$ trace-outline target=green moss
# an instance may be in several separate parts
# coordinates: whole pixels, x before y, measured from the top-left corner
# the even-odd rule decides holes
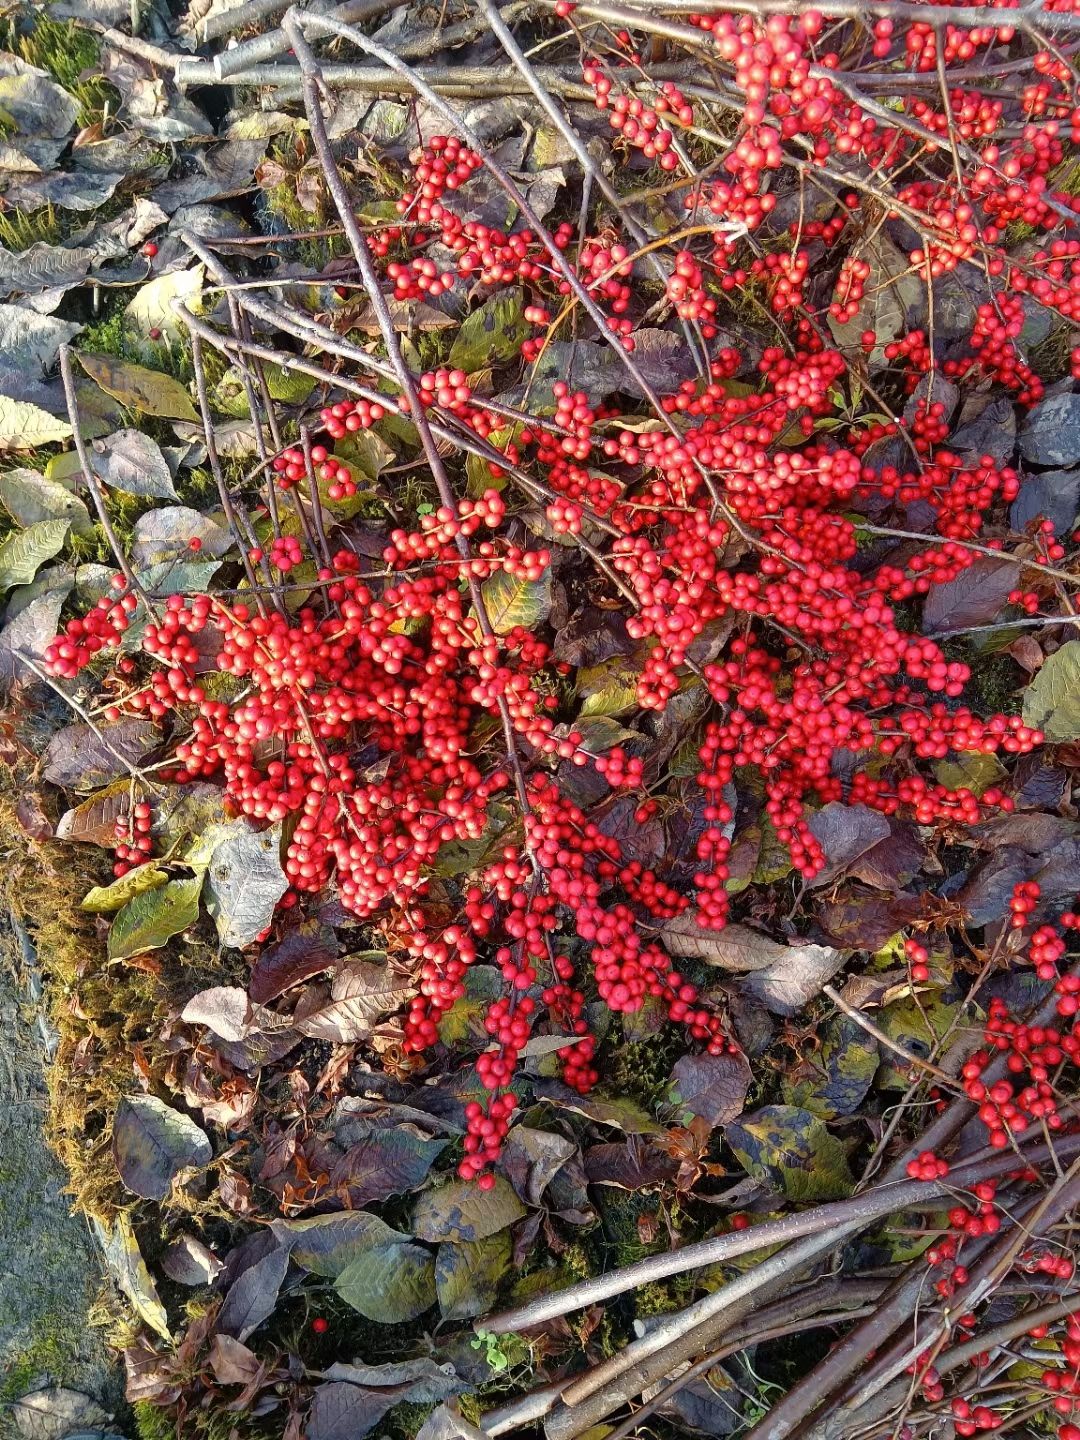
[[[235,1414],[223,1409],[209,1410],[197,1409],[185,1414],[181,1420],[174,1408],[157,1406],[141,1400],[133,1406],[136,1436],[141,1440],[187,1440],[267,1440],[275,1433],[272,1426],[244,1414]],[[276,1433],[280,1435],[280,1424]]]
[[[95,525],[92,532],[83,533],[70,533],[66,545],[66,554],[72,563],[79,565],[91,563],[114,564],[111,550],[104,532],[100,525]]]
[[[45,1323],[28,1348],[9,1362],[7,1372],[0,1384],[0,1403],[12,1401],[24,1394],[44,1375],[60,1380],[66,1377],[69,1370],[70,1348],[65,1344],[63,1330],[59,1317],[55,1317],[55,1331],[50,1320]]]
[[[298,202],[294,181],[285,180],[261,193],[260,204],[264,226],[269,233],[287,235],[321,229],[330,223],[331,217],[324,203],[312,214]],[[343,234],[285,242],[280,249],[318,274],[329,260],[348,253],[348,243]]]
[[[569,1246],[560,1257],[562,1266],[574,1280],[588,1279],[593,1273],[593,1266],[587,1249],[583,1244],[577,1243]]]
[[[88,353],[106,354],[121,358],[127,358],[127,349],[124,336],[123,317],[124,303],[120,295],[106,299],[101,316],[85,326],[80,337],[80,349]]]
[[[57,244],[63,237],[63,227],[54,208],[50,205],[30,213],[15,210],[0,214],[0,243],[10,251],[19,252],[25,250],[38,243]]]
[[[385,1436],[392,1440],[414,1440],[435,1407],[433,1403],[403,1402],[392,1409],[378,1428],[377,1435],[380,1440]]]
[[[948,658],[961,658],[971,666],[972,675],[969,687],[983,713],[1019,714],[1021,701],[1023,674],[1014,660],[1005,653],[980,653],[969,647],[962,647],[962,653]],[[950,648],[947,644],[944,648],[948,656]]]
[[[212,473],[207,468],[198,468],[188,473],[185,479],[183,488],[185,501],[195,508],[202,510],[220,505],[219,493]],[[229,462],[224,462],[225,479],[231,490],[242,476],[231,475]]]
[[[642,1318],[669,1313],[678,1307],[679,1302],[663,1284],[651,1283],[640,1287],[636,1293],[636,1313],[638,1318]]]
[[[468,1423],[479,1426],[483,1411],[483,1405],[475,1394],[467,1393],[459,1397],[458,1403],[461,1414]]]
[[[47,1381],[82,1390],[89,1388],[88,1378],[93,1371],[93,1361],[88,1353],[86,1311],[78,1296],[64,1297],[71,1302],[68,1310],[47,1312],[39,1316],[25,1347],[14,1353],[7,1349],[3,1356],[3,1372],[0,1376],[0,1436],[5,1440],[18,1435],[7,1407],[15,1400]],[[51,1261],[43,1255],[40,1262],[46,1267]]]
[[[1053,171],[1048,178],[1049,183],[1053,190],[1062,192],[1074,197],[1080,194],[1080,160],[1073,158],[1069,158]]]
[[[133,1407],[136,1434],[139,1440],[177,1440],[177,1424],[169,1412],[145,1401],[138,1401]]]
[[[124,311],[131,292],[120,291],[106,296],[99,316],[86,324],[79,338],[78,348],[87,353],[105,354],[169,374],[186,385],[193,379],[192,351],[187,337],[147,347],[145,342],[137,347],[130,343],[125,332]],[[228,368],[228,361],[210,346],[204,349],[204,366],[209,394]],[[164,443],[175,443],[175,437],[166,421],[155,421],[152,417],[140,416],[137,422],[141,430]],[[97,213],[103,218],[104,209]]]
[[[1033,369],[1045,381],[1052,383],[1069,373],[1071,352],[1078,339],[1078,331],[1068,324],[1058,323],[1055,317],[1055,322],[1046,338],[1032,347],[1029,358]]]
[[[614,1094],[629,1096],[637,1100],[647,1109],[651,1109],[658,1101],[666,1089],[672,1066],[683,1050],[673,1026],[665,1026],[663,1031],[647,1040],[629,1043],[621,1039],[611,1046],[611,1053],[607,1060],[610,1065],[610,1080],[606,1082]]]
[[[35,14],[31,23],[24,28],[12,16],[0,20],[0,48],[10,51],[28,63],[45,70],[80,104],[79,124],[84,127],[102,120],[106,104],[114,112],[121,98],[115,88],[98,72],[100,65],[100,46],[93,36],[73,21],[59,22]]]
[[[606,1186],[598,1187],[597,1202],[602,1222],[602,1237],[595,1237],[599,1244],[608,1250],[608,1258],[617,1266],[627,1265],[665,1248],[667,1241],[667,1229],[661,1212],[662,1208],[658,1194],[644,1191],[629,1192]],[[655,1237],[647,1242],[642,1239],[643,1230]]]

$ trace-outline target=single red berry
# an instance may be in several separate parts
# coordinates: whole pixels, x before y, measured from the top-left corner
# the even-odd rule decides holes
[[[314,1333],[321,1335],[327,1332],[329,1328],[329,1323],[326,1317],[318,1316],[311,1321],[311,1328]]]
[[[157,255],[159,247],[154,241],[147,241],[142,247],[141,254],[148,259],[152,259]]]
[[[193,552],[198,553],[202,548],[203,543],[202,539],[196,536],[191,538],[188,543],[188,548]]]

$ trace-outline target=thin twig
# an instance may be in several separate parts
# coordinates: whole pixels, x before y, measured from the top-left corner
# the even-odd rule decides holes
[[[889,1036],[860,1011],[849,1004],[831,984],[822,986],[822,993],[848,1017],[880,1044],[903,1060],[908,1067],[923,1070],[951,1088],[955,1085],[955,1078],[936,1065],[911,1053]]]
[[[100,484],[89,457],[81,431],[71,358],[70,346],[60,346],[59,361],[65,399],[76,451],[84,479],[93,501],[98,518],[127,586],[142,599],[153,614],[153,609],[147,593],[135,574],[121,546],[106,508]]]
[[[323,564],[329,569],[331,565],[331,558],[323,516],[321,498],[318,486],[318,480],[312,455],[312,447],[310,431],[305,425],[300,428],[300,435],[310,496],[313,518]]]
[[[245,541],[224,477],[217,449],[213,423],[209,408],[202,354],[202,339],[192,322],[194,318],[179,300],[174,308],[180,317],[187,321],[192,348],[192,358],[197,398],[203,425],[207,456],[230,531],[237,542],[248,583],[257,592],[258,586]]]

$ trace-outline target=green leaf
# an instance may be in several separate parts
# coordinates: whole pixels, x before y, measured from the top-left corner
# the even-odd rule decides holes
[[[628,729],[607,715],[599,715],[582,718],[575,726],[582,737],[581,747],[588,755],[599,756],[617,745],[622,746],[637,743],[640,747],[643,737],[639,732]],[[696,767],[695,774],[700,768],[700,761]]]
[[[770,1105],[753,1112],[725,1129],[725,1138],[749,1174],[764,1181],[795,1201],[815,1201],[842,1198],[850,1194],[854,1185],[843,1144],[828,1131],[823,1120],[804,1109],[787,1105]]]
[[[156,861],[133,868],[107,886],[94,886],[81,901],[81,909],[91,913],[105,914],[115,912],[143,893],[164,887],[169,881],[168,872]]]
[[[415,1319],[436,1301],[434,1256],[421,1246],[406,1242],[372,1246],[356,1257],[337,1277],[334,1287],[341,1298],[368,1319],[380,1324],[396,1324]]]
[[[758,884],[768,884],[784,878],[792,869],[792,865],[789,847],[779,840],[774,826],[768,816],[763,816],[760,822],[761,842],[757,861],[751,882]]]
[[[493,475],[488,460],[469,452],[466,457],[467,494],[473,498],[480,498],[489,488],[501,492],[508,482],[505,474]],[[487,437],[489,444],[504,454],[507,445],[519,432],[522,427],[517,424],[491,431]]]
[[[521,345],[533,330],[523,316],[525,301],[522,289],[499,291],[466,318],[459,330],[447,361],[449,368],[458,368],[470,374],[519,357]]]
[[[456,1181],[420,1196],[412,1218],[417,1238],[433,1241],[459,1240],[466,1241],[484,1240],[504,1229],[527,1213],[508,1181],[497,1176],[494,1188],[485,1191],[468,1181]]]
[[[299,404],[308,398],[316,384],[315,379],[295,369],[270,362],[264,362],[264,371],[270,396],[273,400],[287,404]],[[234,366],[227,370],[215,388],[213,398],[214,408],[234,418],[245,418],[250,414],[241,370]]]
[[[5,615],[6,620],[13,621],[36,601],[46,596],[54,595],[65,601],[75,587],[73,575],[66,567],[50,566],[42,569],[31,584],[17,587],[11,593]],[[45,637],[46,646],[55,636],[55,629],[52,635]]]
[[[190,270],[172,270],[155,277],[138,289],[123,311],[122,330],[126,350],[151,363],[159,359],[168,361],[169,346],[186,346],[189,335],[188,328],[173,307],[172,302],[177,298],[193,314],[201,314],[204,271],[202,264]],[[160,332],[155,338],[151,338],[151,330]]]
[[[503,837],[508,829],[514,822],[514,813],[511,807],[495,800],[488,807],[488,822],[481,836],[474,840],[451,841],[441,846],[432,864],[433,873],[442,877],[458,875],[482,865],[496,845],[504,842]]]
[[[25,530],[12,533],[0,546],[0,591],[31,582],[42,564],[57,554],[62,548],[70,526],[67,519],[42,520]]]
[[[127,428],[91,443],[90,460],[94,471],[106,486],[140,497],[177,499],[171,470],[156,442],[138,430]]]
[[[483,1240],[472,1242],[447,1242],[439,1246],[435,1266],[435,1278],[439,1306],[444,1320],[471,1318],[489,1311],[496,1301],[501,1282],[512,1267],[512,1244],[509,1230],[504,1230]]]
[[[621,715],[637,707],[637,689],[642,667],[634,657],[616,656],[597,665],[583,667],[578,671],[576,694],[583,699],[580,718]]]
[[[1023,705],[1023,720],[1026,725],[1042,730],[1049,742],[1064,742],[1080,739],[1080,640],[1070,640],[1047,658],[1024,694]]]
[[[952,791],[968,789],[976,796],[981,796],[988,787],[998,784],[1008,773],[996,756],[977,751],[958,753],[955,760],[941,760],[933,766],[935,776],[939,783]]]
[[[449,1010],[443,1013],[438,1023],[439,1037],[443,1044],[450,1047],[466,1044],[475,1050],[486,1049],[491,1040],[484,1026],[491,1002],[504,993],[504,983],[500,972],[495,966],[482,964],[469,966],[464,978],[465,993],[456,1000]]]
[[[356,211],[357,219],[365,225],[375,225],[396,224],[400,217],[400,212],[395,200],[368,200]],[[384,102],[375,102],[379,104]]]
[[[247,821],[238,821],[213,851],[207,878],[207,906],[214,919],[221,944],[240,949],[251,944],[271,922],[275,907],[289,885],[280,861],[282,831],[281,824],[259,832]]]
[[[151,564],[135,573],[140,583],[156,600],[176,594],[193,594],[207,589],[210,581],[223,563],[219,560],[207,561],[177,562],[168,560]]]
[[[81,534],[93,533],[93,526],[86,505],[65,486],[33,470],[17,467],[0,476],[0,500],[19,526],[28,527],[47,520],[66,520],[75,532]]]
[[[293,1261],[311,1273],[335,1280],[360,1256],[371,1250],[406,1244],[412,1237],[393,1229],[377,1216],[364,1210],[356,1210],[287,1221],[275,1221],[272,1227],[276,1237],[288,1250]]]
[[[197,422],[198,415],[186,388],[173,377],[103,354],[79,354],[79,360],[83,367],[100,388],[127,407],[152,416]]]
[[[395,458],[395,452],[376,430],[370,429],[347,435],[337,442],[334,449],[335,457],[358,470],[369,480],[377,479],[381,473]]]
[[[145,893],[130,901],[117,915],[108,936],[108,954],[110,959],[121,959],[165,945],[172,937],[196,922],[199,912],[199,900],[203,879],[201,874],[190,878],[173,880],[163,887]]]
[[[531,630],[547,617],[551,608],[551,577],[549,569],[538,581],[525,580],[500,569],[482,583],[481,590],[483,601],[491,624],[496,633],[504,635],[518,626]]]
[[[163,1201],[169,1193],[174,1179],[185,1168],[207,1166],[213,1155],[212,1147],[204,1131],[188,1116],[173,1109],[154,1096],[138,1094],[122,1097],[116,1108],[113,1126],[112,1153],[125,1188],[143,1198]]]
[[[95,1217],[92,1221],[104,1254],[107,1265],[117,1284],[144,1323],[167,1341],[172,1339],[168,1324],[167,1314],[142,1256],[127,1212],[121,1212],[112,1226],[108,1227]]]
[[[959,1004],[943,1000],[938,992],[930,991],[915,996],[909,995],[891,1002],[880,1011],[878,1022],[881,1029],[908,1053],[926,1059],[948,1032],[959,1010]],[[885,1052],[877,1078],[878,1088],[905,1088],[908,1083],[909,1067],[897,1057]]]
[[[537,1095],[561,1107],[582,1115],[598,1123],[612,1126],[628,1134],[643,1135],[662,1135],[665,1129],[649,1116],[639,1103],[627,1097],[611,1097],[592,1094],[583,1096],[558,1081],[542,1080],[534,1083],[534,1090]]]
[[[792,1105],[801,1107],[824,1119],[856,1114],[878,1070],[880,1060],[877,1042],[845,1015],[837,1015],[828,1025],[820,1050],[805,1057],[798,1077],[785,1084],[785,1097]]]
[[[46,478],[72,491],[76,489],[82,478],[82,468],[77,451],[72,449],[52,456],[46,464],[45,473]]]
[[[193,785],[179,785],[164,787],[154,815],[153,834],[162,847],[171,850],[199,839],[210,827],[227,825],[223,802],[223,793],[219,786],[201,782]]]
[[[31,451],[42,445],[68,439],[72,434],[71,425],[65,420],[56,418],[43,409],[31,403],[16,401],[0,395],[0,451]]]

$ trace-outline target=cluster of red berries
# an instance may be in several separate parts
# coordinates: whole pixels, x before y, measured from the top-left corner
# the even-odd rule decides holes
[[[471,1102],[466,1106],[465,1113],[467,1129],[464,1144],[466,1154],[459,1167],[459,1173],[462,1179],[476,1179],[479,1189],[486,1190],[494,1189],[495,1177],[488,1167],[497,1159],[518,1103],[515,1094],[508,1092],[492,1099],[486,1110],[479,1102]]]
[[[950,1168],[949,1163],[944,1159],[936,1155],[933,1151],[927,1150],[908,1162],[906,1169],[908,1176],[913,1179],[924,1181],[937,1181],[948,1175]]]
[[[1013,391],[1021,404],[1034,405],[1044,396],[1044,384],[1020,354],[1016,343],[1025,323],[1022,297],[1018,295],[999,295],[993,303],[986,302],[977,308],[975,325],[970,336],[970,347],[976,351],[979,368]],[[966,375],[968,368],[964,361],[946,361],[942,371],[953,379]]]
[[[413,189],[407,191],[397,203],[397,212],[421,225],[427,225],[437,218],[437,205],[446,192],[455,190],[467,181],[483,164],[482,158],[454,136],[434,135],[426,146],[410,154]]]
[[[673,170],[679,162],[671,149],[674,134],[661,123],[661,116],[672,114],[684,125],[693,124],[693,108],[674,84],[665,81],[655,102],[651,106],[635,95],[615,90],[611,77],[595,60],[583,65],[583,79],[594,91],[596,109],[608,111],[611,128],[621,134],[628,143],[641,150],[647,158],[655,160],[662,169]]]
[[[123,576],[116,576],[112,584],[113,594],[120,593],[120,598],[101,597],[93,608],[80,617],[74,617],[68,621],[60,635],[46,647],[43,658],[45,669],[54,677],[75,678],[101,650],[120,644],[138,604],[136,596],[128,592]]]
[[[905,943],[905,954],[908,964],[908,969],[912,982],[917,984],[926,983],[930,978],[930,972],[929,965],[930,953],[925,946],[913,939],[907,939]]]
[[[718,333],[715,321],[718,305],[717,300],[704,289],[702,267],[689,251],[681,251],[675,258],[674,270],[666,285],[666,294],[675,306],[676,313],[682,318],[697,323],[704,339],[711,339]]]
[[[328,498],[335,501],[346,499],[355,494],[358,488],[352,472],[347,464],[330,453],[325,445],[318,444],[311,447],[310,458],[316,479],[326,483]],[[272,464],[279,488],[286,490],[294,487],[307,478],[307,465],[303,449],[291,447],[274,458]],[[329,421],[338,418],[325,410],[322,417],[329,431]]]
[[[615,746],[605,753],[597,757],[594,763],[598,772],[614,787],[639,788],[643,782],[643,760],[638,756],[629,756],[622,746]]]
[[[852,256],[844,258],[834,291],[833,299],[829,306],[829,315],[839,324],[845,324],[857,316],[863,296],[865,285],[871,274],[871,267],[868,261]]]
[[[340,402],[321,410],[320,417],[329,436],[336,441],[342,439],[348,434],[369,429],[386,417],[387,411],[382,404],[362,399],[355,402]]]
[[[985,1405],[972,1405],[966,1400],[958,1397],[952,1400],[950,1407],[953,1418],[953,1427],[957,1435],[964,1437],[972,1437],[980,1432],[997,1430],[1004,1423],[1005,1415]]]
[[[283,575],[288,573],[303,562],[303,548],[299,539],[291,535],[284,535],[273,539],[269,553],[269,563]],[[249,557],[255,564],[263,558],[261,550],[255,549],[249,552]]]
[[[117,818],[114,825],[116,840],[114,851],[116,862],[113,867],[114,876],[119,878],[134,868],[149,862],[153,848],[152,826],[153,822],[153,812],[150,803],[142,801],[132,806],[127,814]]]

